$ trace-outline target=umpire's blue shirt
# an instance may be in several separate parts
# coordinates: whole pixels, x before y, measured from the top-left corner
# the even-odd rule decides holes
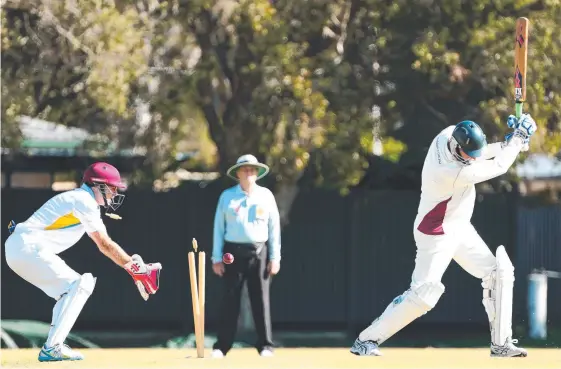
[[[281,247],[280,236],[280,220],[279,213],[275,198],[270,190],[256,184],[251,194],[247,194],[239,184],[224,191],[220,196],[216,210],[214,222],[212,263],[222,262],[224,242],[243,243],[268,242],[268,250],[270,260],[280,261],[281,257],[280,252]]]

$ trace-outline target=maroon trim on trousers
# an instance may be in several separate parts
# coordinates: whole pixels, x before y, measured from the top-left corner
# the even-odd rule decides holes
[[[452,199],[450,198],[439,203],[430,211],[425,215],[423,219],[418,226],[417,230],[427,235],[444,235],[443,224],[448,202]]]

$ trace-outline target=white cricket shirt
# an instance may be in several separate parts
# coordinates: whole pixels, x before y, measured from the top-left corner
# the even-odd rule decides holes
[[[26,221],[17,224],[13,234],[19,234],[26,244],[32,244],[39,248],[45,248],[52,252],[57,254],[75,245],[86,232],[91,233],[97,231],[106,233],[106,228],[101,217],[100,209],[94,196],[93,190],[84,184],[79,188],[57,194],[45,203],[30,217]]]
[[[422,191],[417,215],[414,224],[414,230],[427,235],[441,235],[453,233],[455,229],[471,221],[476,195],[475,184],[494,178],[505,173],[515,160],[523,145],[522,139],[514,137],[507,143],[496,143],[487,145],[481,156],[467,165],[462,164],[453,157],[448,144],[455,126],[449,126],[438,134],[432,142],[424,162],[422,173]]]

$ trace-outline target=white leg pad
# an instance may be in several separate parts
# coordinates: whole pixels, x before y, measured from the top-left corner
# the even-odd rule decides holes
[[[378,345],[385,341],[411,322],[430,311],[434,307],[445,290],[444,285],[439,282],[429,282],[408,290],[403,294],[395,298],[387,307],[380,317],[377,319],[368,327],[360,333],[359,338],[362,341],[370,340],[376,342]]]
[[[496,270],[482,279],[483,294],[483,298],[482,302],[489,318],[491,333],[491,337],[493,344],[501,346],[505,345],[507,339],[512,337],[512,312],[514,276],[514,267],[507,254],[504,246],[498,246],[496,254]]]
[[[58,300],[53,309],[53,318],[46,345],[48,347],[52,347],[57,344],[62,344],[70,332],[86,302],[93,291],[97,280],[89,273],[85,273],[71,285],[70,289]]]

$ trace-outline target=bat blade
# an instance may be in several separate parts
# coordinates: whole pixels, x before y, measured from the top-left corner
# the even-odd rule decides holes
[[[514,68],[514,96],[515,100],[516,116],[520,117],[522,113],[522,105],[526,100],[526,85],[527,65],[528,49],[529,19],[524,17],[519,17],[516,22],[514,56],[515,63]]]

